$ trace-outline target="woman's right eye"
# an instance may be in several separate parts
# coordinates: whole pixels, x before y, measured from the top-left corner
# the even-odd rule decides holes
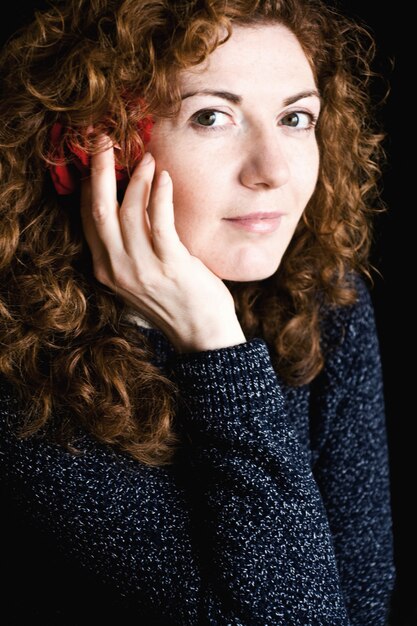
[[[225,126],[230,125],[230,117],[228,114],[219,111],[213,110],[203,110],[198,112],[191,117],[193,125],[199,129],[210,130],[222,130]],[[229,122],[228,123],[227,118],[229,118]]]

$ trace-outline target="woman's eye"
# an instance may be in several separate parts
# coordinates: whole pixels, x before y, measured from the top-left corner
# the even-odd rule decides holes
[[[192,123],[198,127],[213,128],[222,127],[226,125],[230,116],[226,114],[219,111],[211,110],[206,110],[196,113],[192,118]]]
[[[307,130],[313,127],[315,122],[315,118],[312,114],[304,112],[291,112],[281,119],[281,124],[298,130]]]

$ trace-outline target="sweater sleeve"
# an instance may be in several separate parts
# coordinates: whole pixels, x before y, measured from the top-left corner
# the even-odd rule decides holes
[[[60,547],[96,575],[117,588],[135,608],[135,614],[153,624],[200,626],[206,624],[305,626],[348,626],[348,622],[326,513],[306,455],[300,447],[286,416],[281,391],[264,341],[256,339],[232,348],[180,356],[172,366],[182,393],[182,410],[179,414],[179,425],[187,439],[176,471],[142,466],[102,446],[93,445],[76,457],[42,440],[19,441],[4,427],[14,405],[2,402],[1,472],[13,487],[25,508]]]
[[[187,460],[191,478],[189,483],[192,494],[194,521],[205,541],[200,548],[202,582],[208,592],[202,598],[203,613],[212,617],[211,623],[304,625],[311,624],[348,624],[340,589],[333,549],[325,511],[305,453],[301,449],[286,414],[282,394],[265,343],[258,339],[243,345],[211,352],[183,356],[177,362],[177,374],[183,400],[182,422],[190,441]]]
[[[315,413],[328,416],[326,437],[314,468],[314,474],[325,504],[333,537],[342,586],[351,622],[354,626],[383,626],[387,624],[395,577],[390,489],[389,461],[380,357],[373,307],[369,292],[364,283],[358,282],[358,301],[343,324],[344,338],[340,345],[333,350],[324,370],[315,384],[315,393],[312,393]]]

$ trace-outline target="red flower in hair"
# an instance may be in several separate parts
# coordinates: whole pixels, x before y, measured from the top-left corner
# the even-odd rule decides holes
[[[50,137],[53,159],[63,161],[49,166],[49,170],[55,189],[59,195],[68,195],[75,192],[79,188],[81,177],[88,176],[90,169],[90,158],[88,154],[79,148],[71,138],[71,128],[69,134],[63,124],[57,122],[51,127]],[[154,122],[149,116],[139,122],[138,127],[145,146],[150,140],[151,132]],[[129,180],[129,176],[126,168],[118,164],[115,165],[117,185],[119,189],[125,189]],[[135,161],[139,161],[143,155],[139,149],[134,158]],[[68,135],[63,145],[60,143],[65,132]]]

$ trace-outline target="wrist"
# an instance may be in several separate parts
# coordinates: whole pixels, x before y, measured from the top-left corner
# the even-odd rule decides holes
[[[200,352],[212,350],[217,350],[230,347],[247,342],[247,340],[239,323],[236,318],[234,323],[229,325],[225,325],[220,328],[210,329],[209,324],[203,329],[193,332],[187,337],[176,342],[176,347],[179,352]]]

